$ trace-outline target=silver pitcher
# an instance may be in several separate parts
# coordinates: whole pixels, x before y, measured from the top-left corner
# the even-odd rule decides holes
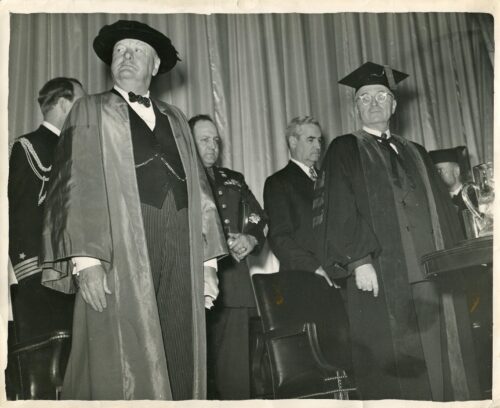
[[[467,234],[468,238],[481,237],[493,234],[493,207],[495,195],[494,192],[494,167],[492,162],[488,162],[473,167],[474,182],[470,182],[465,184],[462,190],[462,198],[469,211],[471,216],[467,217],[467,211],[464,211],[466,229],[470,229]],[[471,194],[477,198],[477,206],[470,200]]]

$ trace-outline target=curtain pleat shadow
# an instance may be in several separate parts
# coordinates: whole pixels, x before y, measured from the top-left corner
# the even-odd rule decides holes
[[[489,15],[458,13],[375,13],[212,15],[180,14],[95,14],[12,14],[9,62],[9,141],[36,128],[42,119],[36,100],[38,91],[48,79],[58,76],[70,76],[80,79],[89,93],[102,92],[112,86],[109,70],[93,53],[92,42],[100,28],[121,18],[138,20],[151,25],[171,38],[182,60],[171,72],[155,79],[152,85],[152,94],[182,109],[188,117],[202,112],[215,116],[224,143],[222,164],[244,173],[250,186],[260,201],[265,178],[286,164],[288,152],[284,135],[287,122],[297,115],[314,115],[321,123],[327,143],[337,136],[355,129],[360,125],[353,108],[353,91],[336,82],[367,60],[388,64],[411,75],[398,89],[398,110],[391,127],[398,133],[425,146],[429,150],[467,144],[473,164],[493,159],[493,19]]]

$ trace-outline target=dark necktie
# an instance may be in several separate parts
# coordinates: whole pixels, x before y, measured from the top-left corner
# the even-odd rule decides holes
[[[392,146],[386,133],[382,133],[380,138],[378,139],[380,142],[386,149],[389,153],[392,177],[393,181],[396,186],[401,188],[402,186],[398,171],[398,162],[405,172],[410,182],[410,184],[413,188],[414,184],[413,181],[407,170],[405,165],[402,159]]]
[[[136,94],[130,91],[128,94],[129,98],[129,100],[131,103],[136,102],[143,105],[148,108],[151,106],[151,102],[149,98],[140,95],[136,95]]]

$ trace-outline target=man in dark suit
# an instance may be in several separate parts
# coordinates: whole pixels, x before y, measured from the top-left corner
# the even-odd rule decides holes
[[[209,362],[209,374],[213,374],[213,378],[209,378],[209,397],[224,399],[250,399],[249,330],[249,318],[257,315],[248,267],[245,260],[246,256],[262,246],[265,240],[264,231],[266,224],[266,218],[260,205],[246,184],[243,174],[229,169],[217,166],[221,141],[216,127],[209,115],[197,115],[189,120],[199,154],[207,173],[211,185],[222,222],[231,255],[218,261],[219,287],[220,293],[214,309],[207,313],[207,319]]]
[[[8,197],[9,201],[9,256],[13,266],[18,284],[11,287],[14,322],[14,341],[25,341],[54,330],[71,329],[74,295],[66,295],[41,286],[41,270],[39,260],[44,204],[55,149],[62,126],[71,108],[76,100],[85,94],[80,82],[76,79],[60,77],[52,79],[45,84],[39,92],[38,102],[43,115],[43,122],[37,130],[16,139],[13,145],[9,163]]]
[[[320,157],[323,140],[319,123],[310,116],[295,117],[287,127],[286,136],[290,152],[291,158],[287,166],[271,176],[266,180],[264,191],[264,198],[265,210],[269,217],[269,242],[272,250],[280,262],[280,270],[302,270],[315,273],[325,278],[331,287],[333,283],[324,272],[314,252],[314,239],[312,231],[312,205],[314,197],[314,184],[318,176],[318,171],[315,166]]]
[[[338,310],[339,324],[331,328],[338,343],[326,342],[327,337],[326,333],[318,332],[319,339],[326,356],[334,363],[344,368],[350,368],[350,346],[348,338],[348,326],[347,319],[337,283],[333,282],[326,273],[314,252],[315,242],[315,237],[313,233],[313,213],[314,185],[319,172],[316,166],[321,154],[323,139],[319,123],[313,118],[309,116],[293,118],[285,131],[291,158],[287,166],[266,179],[264,190],[264,198],[265,210],[269,218],[269,228],[268,239],[272,250],[280,262],[280,271],[299,270],[309,273],[314,273],[325,279],[327,284],[332,286],[332,305]]]

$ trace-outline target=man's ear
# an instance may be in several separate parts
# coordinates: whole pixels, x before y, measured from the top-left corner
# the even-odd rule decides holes
[[[290,136],[288,140],[289,148],[294,150],[297,144],[297,137],[293,135],[291,136]]]
[[[397,103],[396,99],[393,99],[392,103],[392,107],[391,114],[395,114],[394,113],[396,109]]]
[[[152,74],[152,76],[155,76],[158,72],[161,62],[160,58],[156,55],[154,57],[154,68]]]

